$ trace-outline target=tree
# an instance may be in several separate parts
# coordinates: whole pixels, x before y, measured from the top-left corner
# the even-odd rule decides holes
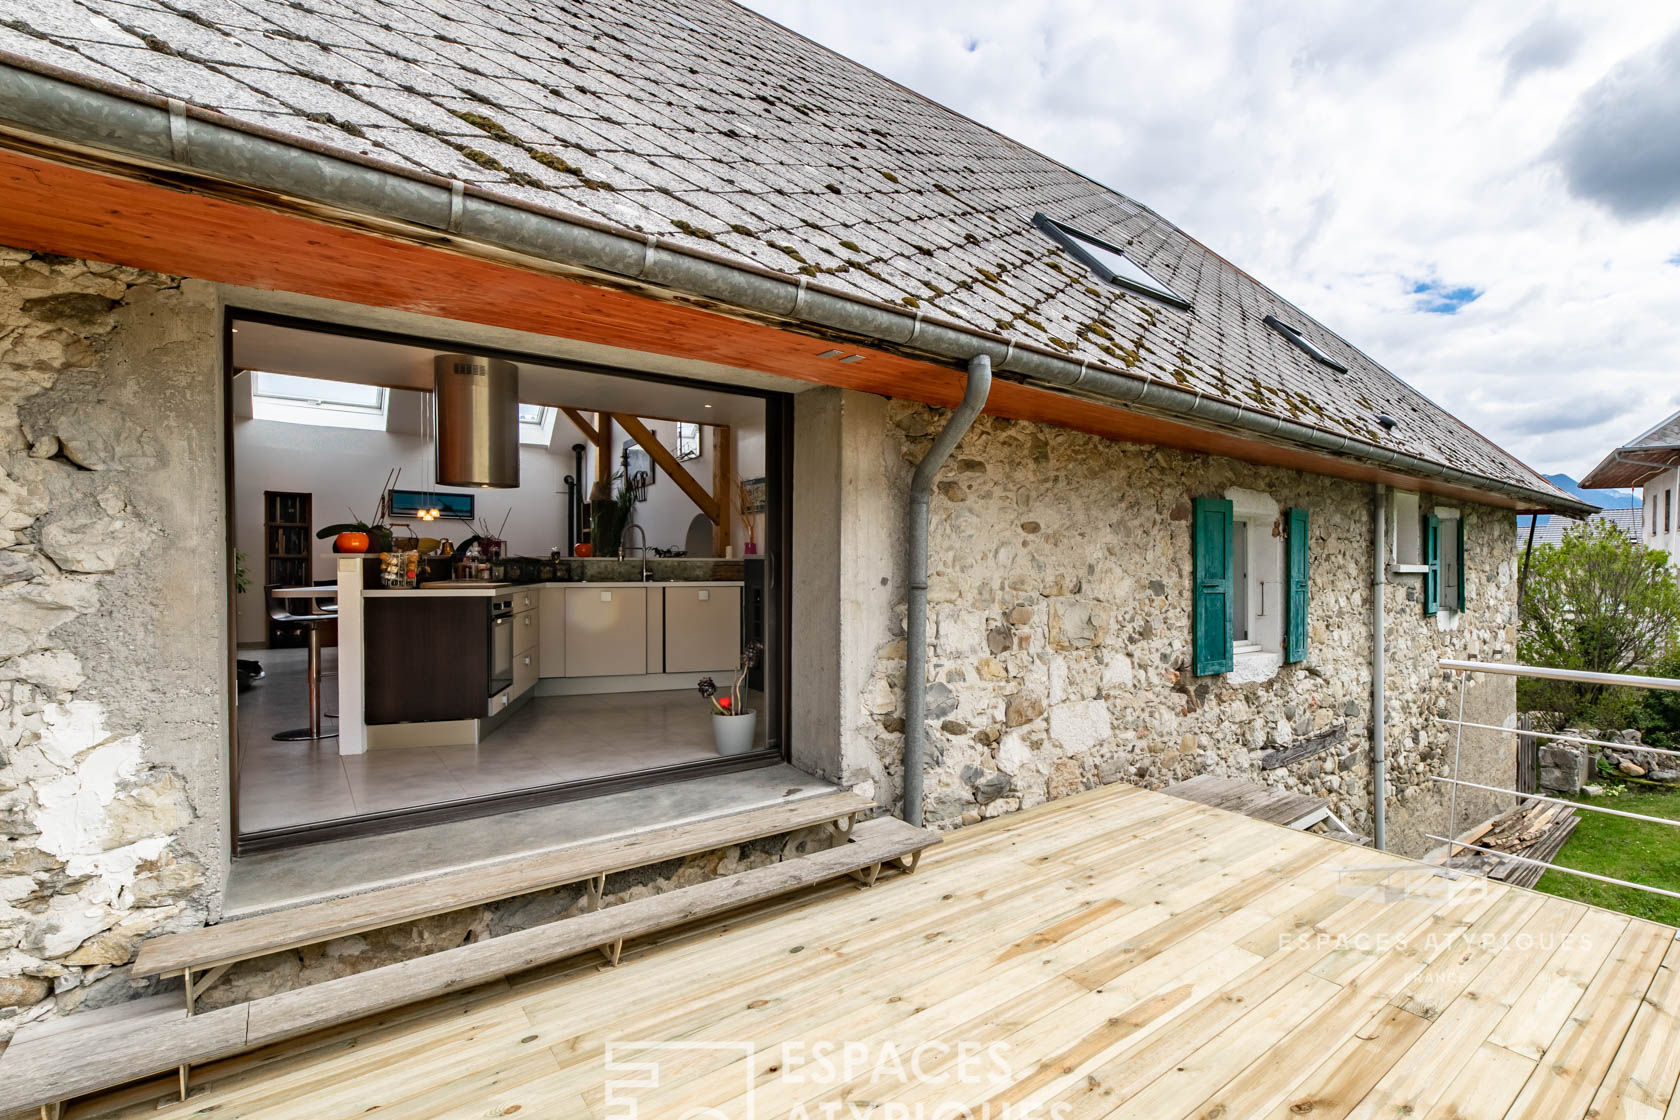
[[[1680,587],[1664,553],[1633,542],[1608,520],[1589,521],[1567,533],[1560,544],[1541,547],[1536,553],[1520,611],[1519,658],[1523,664],[1609,673],[1629,673],[1647,669],[1676,648],[1680,633]],[[1624,687],[1526,679],[1519,681],[1519,705],[1552,730],[1566,726],[1622,727],[1641,699],[1639,692]]]

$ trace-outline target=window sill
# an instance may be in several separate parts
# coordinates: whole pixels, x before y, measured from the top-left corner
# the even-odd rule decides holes
[[[1233,661],[1233,668],[1228,675],[1228,682],[1234,684],[1257,683],[1269,680],[1274,677],[1282,666],[1282,653],[1276,650],[1257,649],[1236,651]]]
[[[1393,575],[1427,574],[1429,570],[1428,564],[1396,564],[1388,565],[1388,574]]]

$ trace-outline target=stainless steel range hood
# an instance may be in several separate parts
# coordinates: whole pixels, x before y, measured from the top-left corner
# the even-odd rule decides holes
[[[504,360],[461,354],[445,354],[435,357],[436,474],[439,485],[487,488],[510,488],[519,486],[519,440],[518,436],[519,366]]]

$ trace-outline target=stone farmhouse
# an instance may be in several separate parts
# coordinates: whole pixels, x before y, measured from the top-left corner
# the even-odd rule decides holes
[[[24,1023],[153,992],[128,972],[146,939],[220,921],[243,871],[240,726],[235,537],[240,346],[282,330],[337,344],[476,354],[648,388],[750,395],[763,409],[763,719],[769,735],[750,763],[856,791],[911,822],[951,830],[1113,782],[1158,787],[1205,772],[1319,796],[1348,827],[1401,854],[1422,854],[1444,824],[1452,734],[1437,720],[1458,695],[1437,659],[1515,660],[1515,514],[1592,512],[1161,213],[725,0],[529,4],[497,0],[22,0],[0,17],[0,998],[0,1037]],[[1509,786],[1513,737],[1474,730],[1463,737],[1465,777]],[[1467,691],[1465,720],[1512,726],[1512,679],[1479,675]],[[355,619],[341,615],[338,682],[325,707],[348,725],[364,700],[343,661]],[[276,991],[309,976],[296,962],[231,974],[242,995]],[[456,807],[494,844],[508,801]],[[589,807],[590,786],[553,787],[517,803]],[[699,797],[736,771],[684,773]],[[567,580],[566,539],[558,541],[545,579]],[[1486,817],[1496,803],[1461,797],[1463,819]],[[352,815],[330,842],[362,843]]]

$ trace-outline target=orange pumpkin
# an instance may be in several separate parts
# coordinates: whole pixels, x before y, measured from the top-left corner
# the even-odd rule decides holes
[[[362,532],[341,532],[336,536],[334,544],[334,551],[338,553],[351,554],[367,553],[371,545],[369,534]]]
[[[585,542],[574,545],[574,556],[580,558],[588,558],[593,557],[594,553],[592,544]]]

